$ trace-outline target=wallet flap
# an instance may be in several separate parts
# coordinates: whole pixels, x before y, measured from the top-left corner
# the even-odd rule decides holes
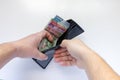
[[[71,19],[70,19],[66,21],[70,23],[70,27],[68,29],[58,40],[56,45],[60,45],[63,39],[71,39],[84,32],[84,31],[76,22]]]

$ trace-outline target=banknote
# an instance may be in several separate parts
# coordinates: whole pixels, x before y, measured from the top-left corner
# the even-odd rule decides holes
[[[39,49],[40,51],[44,51],[51,48],[55,46],[57,41],[57,38],[53,38],[53,42],[51,42],[46,38],[44,38],[40,43],[39,45]]]
[[[60,17],[58,16],[56,16],[52,19],[51,19],[47,26],[46,25],[45,30],[49,32],[53,37],[53,41],[51,42],[46,38],[45,38],[41,41],[39,46],[39,50],[42,51],[49,49],[56,46],[57,40],[58,40],[61,35],[62,37],[62,35],[69,27],[71,25]]]

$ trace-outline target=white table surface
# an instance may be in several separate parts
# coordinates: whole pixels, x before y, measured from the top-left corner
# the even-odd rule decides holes
[[[52,18],[56,15],[58,15],[65,19],[69,19],[71,18],[77,22],[85,31],[86,32],[76,38],[82,39],[85,43],[99,54],[119,75],[120,73],[120,0],[0,0],[0,43],[6,42],[9,41],[13,41],[24,37],[32,33],[34,33],[40,31],[44,28],[51,18]],[[63,67],[53,61],[48,65],[47,69],[44,70],[40,67],[31,59],[26,59],[16,58],[12,60],[0,70],[0,79],[7,80],[88,80],[84,70],[79,69],[76,67]]]

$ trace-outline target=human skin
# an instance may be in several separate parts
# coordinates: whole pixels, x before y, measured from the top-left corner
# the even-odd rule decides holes
[[[80,68],[84,69],[86,73],[88,76],[89,80],[120,80],[120,78],[118,74],[114,72],[112,68],[99,56],[96,52],[91,49],[80,40],[74,39],[72,40],[64,40],[61,45],[62,48],[58,49],[55,53],[54,58],[56,62],[63,66],[70,66],[75,65],[79,68]]]
[[[46,39],[47,37],[49,41],[52,41],[53,39],[51,35],[47,31],[43,30],[43,31],[36,33],[35,33],[24,38],[16,41],[3,43],[4,44],[0,44],[0,68],[1,68],[12,59],[16,57],[25,58],[35,58],[40,60],[44,60],[47,59],[47,56],[38,50],[38,46],[42,39],[46,37]]]

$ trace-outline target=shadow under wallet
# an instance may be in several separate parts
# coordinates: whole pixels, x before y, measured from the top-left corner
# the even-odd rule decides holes
[[[55,52],[55,50],[59,49],[60,47],[60,43],[61,45],[62,40],[67,39],[71,39],[75,37],[84,32],[84,31],[76,22],[71,19],[70,19],[66,21],[70,23],[70,26],[67,30],[58,40],[56,46],[47,50],[43,51],[42,52],[48,56],[48,59],[43,61],[36,59],[33,58],[34,61],[44,69],[45,69],[52,59]]]

